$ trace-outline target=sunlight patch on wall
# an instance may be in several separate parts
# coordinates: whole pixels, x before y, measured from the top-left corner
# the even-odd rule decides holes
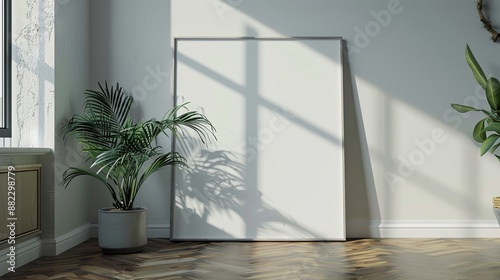
[[[33,0],[27,2],[26,7],[21,7],[13,3],[14,18],[19,17],[26,19],[13,22],[13,47],[14,51],[13,58],[13,76],[17,80],[13,81],[13,128],[12,147],[54,147],[53,123],[54,111],[54,38],[54,1]],[[22,26],[16,25],[22,22]]]
[[[357,77],[357,83],[360,95],[363,119],[366,127],[372,128],[365,130],[370,153],[371,164],[374,168],[374,174],[378,195],[391,202],[380,206],[382,214],[388,219],[418,219],[421,215],[432,216],[433,209],[425,206],[440,204],[440,217],[451,218],[459,216],[465,219],[473,219],[479,215],[487,215],[491,211],[489,201],[492,195],[487,186],[488,178],[499,165],[492,156],[479,157],[479,145],[473,141],[471,136],[458,129],[444,119],[437,119],[409,104],[389,95],[363,79]],[[465,119],[459,124],[468,126],[471,121]],[[442,109],[445,113],[449,105]]]

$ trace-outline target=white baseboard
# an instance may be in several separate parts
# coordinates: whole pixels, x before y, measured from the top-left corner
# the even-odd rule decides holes
[[[500,227],[496,220],[478,220],[446,221],[441,220],[433,221],[413,221],[391,220],[376,221],[362,220],[348,220],[346,230],[348,238],[500,238]],[[55,256],[89,239],[98,237],[98,224],[85,224],[78,228],[54,239],[48,239],[42,240],[38,237],[31,238],[16,245],[16,269],[42,256]],[[148,224],[148,238],[170,238],[170,227],[168,223],[160,222]],[[8,272],[7,255],[9,248],[0,250],[0,277]]]
[[[346,232],[347,238],[500,238],[500,226],[496,220],[474,220],[448,221],[444,220],[428,221],[416,220],[412,221],[394,220],[372,221],[358,220],[347,221]],[[161,222],[159,223],[150,223],[147,230],[148,238],[170,238],[170,224]],[[90,228],[90,238],[98,238],[98,224],[92,224]]]
[[[76,246],[90,238],[90,230],[91,226],[89,222],[69,232],[54,239],[44,239],[42,246],[42,252],[44,256],[55,256],[60,254]]]
[[[148,238],[170,238],[170,225],[167,223],[160,222],[158,223],[149,223],[147,227],[147,234]],[[90,231],[90,237],[93,238],[98,238],[98,224],[93,223],[95,224],[91,224]]]
[[[86,224],[54,239],[43,239],[39,236],[26,240],[15,245],[15,267],[16,269],[42,256],[55,256],[89,239],[90,237],[90,224]],[[10,266],[7,262],[8,254],[11,248],[6,248],[1,250],[0,251],[0,276],[1,276],[11,271],[7,270]]]
[[[14,270],[42,256],[42,242],[39,236],[32,238],[15,245],[15,266]],[[6,255],[10,253],[10,247],[0,250],[0,276],[4,275],[8,273],[13,273],[7,269],[12,266],[7,263],[9,257]]]
[[[170,238],[170,224],[166,223],[159,223],[155,224],[148,224],[148,230],[147,232],[148,238]]]
[[[56,256],[76,246],[92,237],[97,237],[97,225],[88,223],[81,226],[67,233],[57,237],[54,239],[42,239],[39,237],[35,237],[22,242],[16,245],[15,254],[16,252],[16,269],[42,256]],[[170,228],[168,223],[158,222],[160,223],[153,223],[148,225],[148,238],[169,238]],[[8,267],[11,267],[7,263],[7,255],[9,252],[9,248],[0,250],[0,276],[4,275],[9,272]]]
[[[347,226],[346,230],[348,238],[500,238],[500,226],[496,220],[478,220],[446,221],[442,220],[432,221],[408,221],[394,220],[372,221],[347,221]]]

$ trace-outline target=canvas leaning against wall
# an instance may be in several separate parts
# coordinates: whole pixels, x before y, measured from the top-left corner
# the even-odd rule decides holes
[[[174,169],[171,220],[171,239],[176,240],[345,240],[344,169],[342,82],[342,40],[338,38],[215,38],[209,39],[175,38],[174,71],[174,97],[177,104],[187,102],[189,109],[199,110],[209,118],[216,128],[218,141],[203,146],[189,136],[178,138],[172,147],[187,156],[191,171]]]

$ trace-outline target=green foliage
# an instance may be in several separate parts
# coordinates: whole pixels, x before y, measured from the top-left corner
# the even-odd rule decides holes
[[[476,60],[468,45],[466,48],[466,60],[473,73],[474,77],[478,83],[485,91],[486,98],[490,108],[489,109],[481,109],[459,104],[451,104],[452,108],[461,113],[466,113],[476,111],[483,112],[486,116],[486,118],[481,119],[475,126],[472,134],[475,141],[481,144],[480,155],[482,156],[489,151],[494,154],[500,145],[499,141],[500,137],[500,83],[495,77],[487,78],[479,64]],[[500,160],[500,156],[496,155],[495,156]]]
[[[84,175],[95,178],[107,188],[113,200],[113,206],[118,209],[127,210],[133,209],[136,196],[143,184],[150,175],[166,166],[173,165],[187,167],[185,158],[177,152],[162,152],[162,147],[155,144],[157,137],[162,134],[168,136],[170,131],[174,137],[178,137],[181,130],[187,128],[195,131],[200,140],[205,143],[215,136],[215,128],[204,115],[195,111],[188,111],[185,104],[175,106],[167,112],[162,120],[151,119],[146,121],[134,122],[129,115],[133,99],[118,84],[110,89],[106,82],[104,87],[99,83],[99,91],[89,90],[85,91],[84,113],[80,115],[74,115],[64,128],[64,138],[73,137],[82,147],[82,152],[86,154],[91,168],[70,167],[63,173],[62,186],[67,187],[74,178]]]
[[[486,76],[472,53],[468,45],[466,47],[466,59],[467,63],[471,69],[475,78],[479,85],[484,89],[486,89],[486,87],[487,81]]]

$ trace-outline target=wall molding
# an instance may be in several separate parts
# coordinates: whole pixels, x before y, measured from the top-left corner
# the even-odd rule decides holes
[[[500,226],[496,220],[384,220],[380,221],[366,220],[347,220],[347,225],[346,230],[348,238],[500,238]],[[54,256],[72,248],[89,239],[98,237],[98,225],[88,223],[54,239],[46,239],[42,240],[40,237],[35,237],[17,244],[16,249],[16,269],[42,256]],[[169,223],[163,222],[148,223],[148,238],[170,238],[170,227]],[[7,273],[7,248],[0,250],[0,276]]]
[[[15,270],[22,266],[42,256],[42,244],[41,237],[37,236],[19,243],[15,245],[16,249],[15,251],[16,255],[15,263],[16,261]],[[8,268],[11,266],[7,262],[7,255],[9,252],[11,247],[0,250],[0,276],[7,274],[9,272]]]
[[[16,269],[43,256],[56,256],[76,246],[90,238],[90,222],[54,239],[43,239],[39,236],[26,240],[16,244]],[[0,250],[0,277],[8,272],[7,255],[9,248]]]
[[[76,246],[90,238],[90,230],[91,226],[89,222],[67,233],[57,237],[54,239],[44,239],[42,246],[42,252],[44,256],[55,256],[60,254]]]
[[[348,238],[500,238],[500,226],[496,220],[384,220],[380,221],[360,220],[348,220],[346,230]]]

